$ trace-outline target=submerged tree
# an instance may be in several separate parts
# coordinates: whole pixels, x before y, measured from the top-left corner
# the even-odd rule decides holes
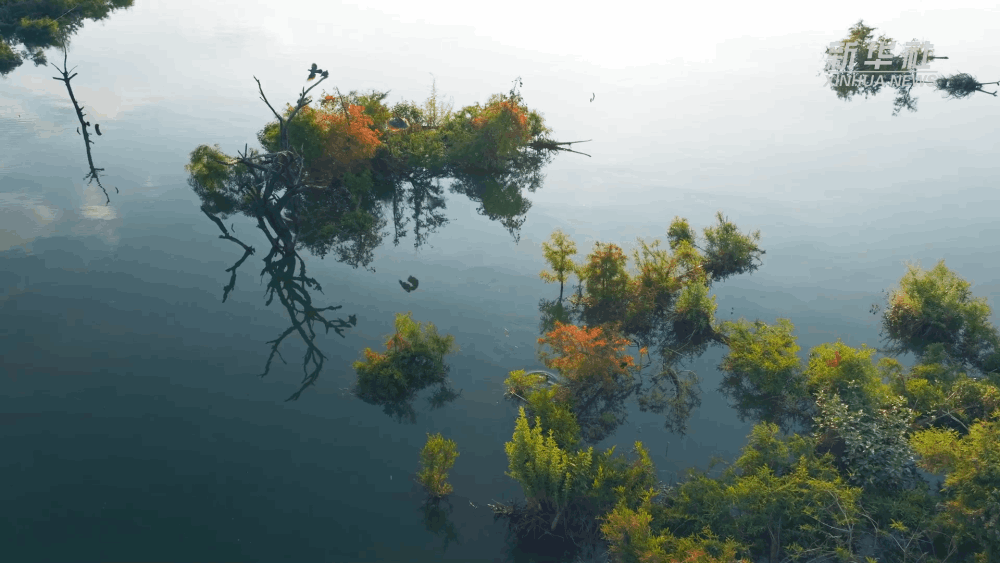
[[[981,420],[971,427],[967,435],[960,438],[955,430],[935,428],[924,430],[915,434],[911,441],[913,446],[921,455],[920,466],[936,473],[946,472],[945,489],[947,496],[943,511],[938,515],[938,521],[956,532],[955,540],[970,539],[976,547],[975,561],[994,561],[1000,553],[1000,438],[1000,411],[994,411],[987,420]]]
[[[446,439],[440,433],[433,435],[429,434],[425,445],[421,452],[421,468],[417,475],[417,482],[422,485],[432,499],[438,499],[448,495],[453,491],[452,485],[447,482],[448,473],[459,455],[454,441]]]
[[[779,319],[776,325],[769,325],[759,320],[751,323],[741,319],[736,322],[723,322],[719,329],[728,346],[728,351],[718,369],[725,374],[719,388],[720,392],[731,400],[740,420],[745,422],[749,420],[772,423],[786,430],[796,423],[808,422],[811,403],[806,386],[806,380],[797,354],[800,349],[792,333],[794,326],[786,319]]]
[[[554,350],[564,358],[551,364],[558,369],[571,365],[584,352],[560,344],[569,334],[575,335],[580,350],[590,343],[604,349],[613,344],[619,356],[590,355],[607,359],[600,375],[579,379],[572,369],[561,373],[563,394],[571,398],[586,439],[602,439],[624,421],[624,400],[635,393],[640,409],[666,415],[665,428],[684,434],[691,411],[700,404],[697,374],[681,368],[684,362],[702,354],[709,345],[725,342],[714,323],[715,301],[709,294],[710,284],[757,270],[763,251],[758,246],[759,232],[743,234],[719,212],[718,224],[704,229],[704,242],[700,248],[687,219],[675,218],[667,230],[669,250],[659,248],[660,241],[641,242],[633,254],[636,273],[628,271],[626,254],[618,245],[598,242],[583,264],[574,264],[570,259],[576,246],[558,230],[544,247],[544,255],[552,270],[542,273],[543,280],[560,282],[560,295],[570,272],[580,279],[576,293],[569,298],[572,308],[563,307],[561,299],[541,302],[543,333],[548,334],[539,343],[560,343]],[[658,351],[659,367],[645,380],[631,357],[623,354],[630,343],[638,350],[640,362],[650,349]],[[572,321],[579,322],[584,328],[562,326]]]
[[[973,298],[969,283],[947,268],[942,260],[929,270],[923,270],[919,266],[909,265],[907,274],[901,279],[899,288],[889,294],[889,303],[883,314],[882,335],[888,345],[883,351],[893,355],[910,352],[921,358],[935,345],[939,345],[943,362],[975,370],[983,375],[1000,374],[1000,331],[989,322],[991,309],[984,298]]]
[[[597,454],[591,445],[585,449],[577,445],[565,445],[539,416],[531,424],[525,410],[521,407],[511,441],[505,444],[509,465],[508,475],[520,483],[527,503],[491,504],[495,517],[505,519],[517,546],[524,551],[547,551],[567,561],[594,548],[601,539],[598,516],[609,511],[619,502],[633,508],[640,503],[643,493],[656,484],[655,469],[647,451],[640,442],[635,442],[633,461],[615,453],[615,446]]]
[[[588,443],[596,443],[610,435],[626,419],[625,399],[635,392],[638,385],[637,373],[640,371],[631,355],[627,354],[628,340],[605,332],[599,327],[589,328],[557,323],[556,328],[538,341],[540,345],[548,346],[552,351],[542,351],[541,356],[546,367],[557,371],[561,376],[559,384],[555,386],[552,401],[558,405],[564,405],[573,412],[583,438]],[[647,353],[644,348],[640,353],[640,358]]]
[[[417,419],[412,403],[418,393],[429,386],[437,385],[438,389],[428,400],[432,408],[439,408],[461,395],[448,385],[447,375],[449,368],[443,357],[455,350],[453,335],[440,336],[432,323],[418,323],[408,314],[396,314],[395,333],[386,340],[386,353],[378,353],[367,347],[364,351],[365,360],[354,362],[353,367],[358,372],[357,382],[351,393],[367,403],[382,406],[385,413],[401,421],[405,418],[412,423]]]
[[[267,305],[277,296],[289,314],[292,326],[271,342],[271,352],[262,376],[268,373],[280,345],[287,336],[297,333],[306,344],[301,388],[288,399],[297,399],[318,377],[326,358],[315,344],[314,322],[345,336],[342,329],[355,325],[357,318],[327,320],[323,313],[341,306],[316,308],[309,291],[322,289],[318,281],[306,275],[305,261],[299,252],[306,250],[322,257],[331,252],[353,267],[369,267],[387,224],[385,212],[391,210],[396,244],[406,233],[406,207],[411,208],[415,245],[420,246],[429,233],[446,222],[440,179],[454,179],[453,189],[481,202],[486,215],[498,219],[514,233],[527,206],[517,203],[520,188],[535,189],[541,184],[541,168],[558,151],[568,151],[572,142],[557,142],[549,138],[541,116],[524,105],[515,87],[508,94],[493,96],[485,106],[473,105],[451,114],[436,102],[436,92],[424,107],[402,102],[390,109],[382,103],[389,93],[375,92],[325,95],[315,109],[308,94],[329,76],[308,67],[310,77],[321,76],[312,86],[302,91],[296,104],[279,113],[268,101],[258,80],[259,93],[276,118],[257,135],[264,152],[247,148],[235,158],[225,155],[219,147],[200,146],[191,153],[189,183],[202,201],[202,211],[221,229],[223,238],[242,246],[245,255],[230,269],[230,282],[224,289],[223,302],[235,286],[236,270],[256,250],[231,234],[222,221],[236,212],[251,218],[268,239],[269,247],[261,275],[268,275]]]

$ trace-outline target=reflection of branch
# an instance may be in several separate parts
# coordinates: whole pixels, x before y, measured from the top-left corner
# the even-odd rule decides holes
[[[561,145],[571,145],[574,143],[590,142],[592,140],[568,142],[557,142],[543,139],[532,142],[526,145],[536,150],[562,151],[571,152],[584,155],[590,157],[590,155],[567,148],[563,148]]]
[[[64,82],[67,88],[70,97],[82,128],[90,171],[84,178],[93,181],[97,181],[98,185],[105,194],[107,200],[106,205],[110,203],[109,195],[103,185],[101,184],[98,172],[105,170],[102,168],[96,168],[93,162],[90,146],[93,142],[90,138],[88,127],[90,123],[85,121],[83,111],[76,99],[71,87],[70,80],[77,74],[69,75],[67,68],[67,63],[68,53],[64,46],[64,65],[62,69],[53,64],[52,66],[61,72],[62,77],[54,77],[52,78]],[[117,187],[115,187],[116,193],[120,193]]]
[[[243,194],[252,205],[250,212],[257,220],[257,226],[267,238],[270,246],[260,276],[270,275],[266,290],[266,305],[270,305],[276,296],[288,312],[292,325],[271,342],[271,351],[261,377],[268,375],[274,356],[286,363],[279,351],[280,344],[290,335],[298,334],[308,347],[302,362],[304,375],[299,389],[286,400],[297,400],[303,391],[317,380],[326,358],[315,344],[316,334],[312,326],[317,321],[322,323],[327,333],[331,328],[342,337],[346,337],[343,329],[356,326],[356,315],[349,315],[347,319],[326,320],[322,312],[340,309],[342,306],[314,307],[309,291],[313,289],[323,292],[320,284],[313,278],[307,276],[305,262],[297,252],[298,234],[290,228],[289,221],[281,212],[284,205],[291,200],[290,195],[302,191],[303,160],[301,155],[292,150],[288,141],[288,124],[309,101],[307,94],[327,77],[324,72],[323,77],[308,89],[303,89],[296,106],[285,119],[273,108],[264,94],[259,80],[257,80],[261,98],[279,120],[281,150],[261,155],[247,149],[235,159],[222,163],[231,166],[241,166],[245,171]],[[230,234],[221,220],[203,207],[203,211],[222,231],[221,238],[233,241],[244,249],[244,256],[226,271],[231,273],[230,283],[224,288],[224,302],[235,286],[237,269],[255,250]],[[281,198],[275,197],[275,191],[286,190]]]
[[[248,246],[239,240],[229,234],[221,220],[207,211],[206,211],[203,205],[202,210],[211,220],[217,224],[224,234],[219,236],[219,238],[230,240],[237,243],[244,248],[245,252],[244,256],[233,266],[225,271],[232,272],[230,284],[224,287],[224,292],[223,303],[228,298],[228,294],[234,289],[236,280],[236,270],[249,256],[255,252],[254,248]]]

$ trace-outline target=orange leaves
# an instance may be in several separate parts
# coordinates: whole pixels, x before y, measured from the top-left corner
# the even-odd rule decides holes
[[[358,172],[358,168],[369,161],[375,154],[381,142],[371,117],[364,113],[364,106],[356,105],[348,105],[346,117],[342,108],[338,108],[331,102],[336,99],[328,95],[324,100],[322,109],[303,108],[302,113],[319,127],[322,135],[321,156],[313,162],[311,172],[314,177],[334,179],[339,178],[346,172]]]
[[[400,332],[396,332],[386,343],[388,353],[389,352],[401,352],[408,349],[412,346]]]
[[[841,359],[840,353],[839,350],[835,352],[835,359],[828,361],[827,364],[828,367],[835,367],[839,366]]]
[[[627,374],[635,365],[633,357],[625,352],[629,344],[627,339],[617,336],[607,335],[601,327],[587,328],[557,322],[554,330],[538,340],[539,344],[547,345],[552,349],[551,353],[542,353],[543,361],[547,368],[557,370],[571,383],[593,382],[605,387],[615,386],[618,377]]]
[[[341,112],[318,112],[317,120],[328,134],[329,152],[341,162],[359,159],[368,159],[373,156],[381,141],[373,127],[374,123],[371,117],[363,113],[365,108],[357,105],[350,105],[347,110],[347,117]]]
[[[528,120],[524,110],[511,101],[503,101],[487,105],[480,115],[472,120],[473,128],[480,129],[489,122],[499,118],[503,119],[505,118],[518,129],[525,131],[528,129]]]
[[[471,122],[472,128],[480,135],[485,146],[479,150],[483,151],[482,157],[488,162],[494,162],[504,159],[531,140],[531,129],[526,111],[511,100],[493,99]]]

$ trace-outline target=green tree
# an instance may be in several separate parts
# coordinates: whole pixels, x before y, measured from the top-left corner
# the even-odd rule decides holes
[[[871,361],[876,350],[863,344],[858,350],[839,341],[835,343],[827,343],[816,346],[810,350],[808,364],[805,370],[806,386],[811,396],[815,398],[823,394],[837,394],[852,408],[862,408],[869,411],[889,405],[896,397],[890,386],[881,382],[884,371]]]
[[[716,217],[718,222],[717,226],[705,228],[704,233],[706,243],[702,252],[705,257],[703,267],[712,282],[722,281],[732,276],[747,273],[751,274],[759,268],[759,259],[765,252],[758,247],[757,243],[760,238],[760,230],[747,234],[740,233],[735,225],[727,220],[720,211]]]
[[[902,398],[896,398],[890,405],[874,410],[859,408],[855,410],[840,400],[839,393],[817,397],[817,405],[820,412],[815,419],[817,430],[826,441],[840,440],[841,451],[836,451],[834,455],[838,468],[851,485],[862,487],[869,491],[882,491],[914,488],[921,479],[917,473],[914,453],[908,441],[914,412],[902,405]],[[821,444],[817,450],[822,453],[826,451]]]
[[[97,21],[105,19],[115,10],[132,7],[135,0],[38,0],[28,1],[6,0],[0,3],[0,75],[5,76],[23,64],[25,59],[31,59],[36,67],[48,63],[43,50],[54,47],[68,47],[70,37],[82,28],[86,20]]]
[[[505,445],[510,465],[509,475],[520,483],[528,503],[522,507],[516,503],[491,505],[496,516],[506,518],[515,538],[520,542],[546,535],[563,538],[569,551],[563,554],[566,560],[573,559],[572,553],[600,541],[599,516],[620,505],[634,509],[646,501],[649,493],[656,485],[655,469],[647,451],[639,441],[633,447],[634,458],[630,461],[621,455],[616,455],[614,446],[597,455],[590,446],[586,450],[560,444],[554,429],[546,428],[544,419],[537,417],[533,428],[529,423],[525,408],[521,407],[512,440]]]
[[[862,490],[844,484],[828,457],[817,459],[810,441],[795,436],[786,441],[777,439],[778,427],[764,423],[754,428],[750,441],[742,456],[734,464],[742,473],[726,491],[736,511],[735,525],[746,536],[754,537],[763,532],[768,548],[770,561],[777,561],[784,551],[797,556],[840,555],[850,552],[850,529],[857,521],[857,504]]]
[[[571,453],[559,447],[551,429],[545,435],[540,419],[536,418],[535,424],[532,429],[522,406],[516,423],[512,441],[505,443],[505,449],[509,462],[508,475],[519,482],[530,505],[534,507],[546,507],[555,511],[550,527],[554,531],[564,511],[574,496],[587,489],[590,465],[593,457],[593,449]]]
[[[425,120],[423,125],[426,127],[439,127],[451,118],[453,107],[453,102],[440,102],[436,88],[436,79],[434,79],[430,95],[424,104],[422,114]]]
[[[814,441],[797,435],[779,439],[777,425],[762,422],[754,427],[741,457],[717,479],[711,479],[692,470],[687,481],[669,494],[661,508],[653,508],[653,532],[666,528],[676,535],[691,535],[704,528],[748,547],[754,561],[765,555],[769,561],[782,561],[790,558],[843,556],[850,555],[852,529],[859,519],[858,504],[862,489],[848,486],[840,477],[829,456],[816,456]]]
[[[396,314],[395,333],[386,340],[386,353],[378,353],[367,347],[364,351],[365,360],[352,363],[358,375],[353,394],[367,403],[382,406],[385,413],[401,421],[405,418],[414,424],[416,416],[412,403],[418,392],[432,385],[439,385],[438,389],[429,399],[432,408],[439,408],[459,395],[447,385],[449,367],[444,360],[445,355],[456,350],[453,335],[440,336],[432,323],[418,323],[408,314]]]
[[[447,482],[448,473],[459,455],[454,441],[445,438],[439,433],[432,436],[428,434],[427,442],[421,451],[421,467],[417,475],[417,480],[425,489],[431,498],[441,498],[453,492],[453,486]]]
[[[571,451],[581,440],[581,429],[571,408],[571,404],[557,398],[558,389],[551,383],[546,375],[539,371],[527,372],[523,370],[511,371],[504,383],[505,392],[504,398],[508,400],[518,399],[525,410],[529,418],[540,418],[542,427],[553,431],[553,436],[560,447]]]
[[[959,438],[958,433],[951,429],[932,428],[918,432],[911,439],[912,446],[921,456],[918,462],[923,468],[936,473],[947,472],[943,490],[947,495],[940,521],[948,528],[956,532],[956,539],[966,538],[975,541],[978,546],[977,562],[993,561],[1000,552],[1000,425],[997,421],[1000,416],[1000,411],[994,411],[989,421],[980,421],[973,425],[966,436]]]
[[[578,274],[584,285],[582,320],[589,326],[605,325],[621,321],[624,317],[630,300],[628,294],[630,277],[627,267],[627,257],[618,245],[595,242],[593,251],[589,254],[587,262],[578,268]]]
[[[882,351],[895,355],[911,351],[919,358],[925,355],[931,345],[940,344],[943,352],[942,361],[974,369],[983,374],[1000,373],[1000,333],[989,321],[991,309],[984,298],[974,298],[969,288],[971,284],[947,268],[942,259],[929,272],[913,265],[908,265],[908,271],[901,280],[899,288],[890,292],[888,305],[883,314],[883,336],[890,344]]]
[[[561,285],[558,301],[562,303],[564,292],[564,287],[571,273],[576,272],[576,267],[571,258],[577,251],[575,243],[562,231],[558,229],[550,236],[550,241],[542,243],[544,259],[553,270],[545,270],[540,273],[540,278],[546,282],[557,282]]]
[[[738,322],[721,322],[720,332],[729,349],[718,368],[724,373],[719,391],[730,399],[741,421],[772,422],[788,432],[794,424],[807,422],[812,401],[806,385],[806,377],[797,354],[800,349],[793,334],[794,327],[788,319],[778,319],[776,325],[769,325],[759,320],[751,323],[741,318]]]

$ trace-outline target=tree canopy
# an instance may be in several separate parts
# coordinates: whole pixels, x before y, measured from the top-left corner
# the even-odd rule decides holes
[[[53,47],[67,47],[70,39],[88,20],[99,21],[108,18],[113,11],[134,6],[134,0],[2,0],[0,4],[0,76],[8,75],[29,59],[37,66],[46,65],[47,59],[44,50]]]

